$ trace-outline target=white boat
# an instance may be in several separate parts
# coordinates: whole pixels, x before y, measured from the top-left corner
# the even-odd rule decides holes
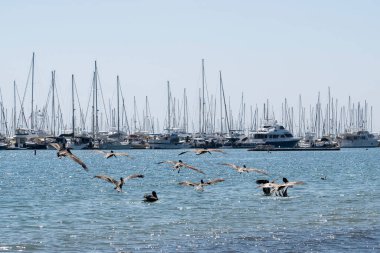
[[[13,137],[14,141],[15,145],[14,143],[15,148],[19,148],[38,149],[45,149],[47,148],[47,144],[44,138],[48,135],[45,131],[41,130],[33,130],[22,128],[17,128]]]
[[[149,148],[152,149],[175,149],[190,148],[189,144],[184,141],[185,140],[180,140],[180,139],[177,133],[171,133],[169,134],[165,134],[151,135],[148,141]]]
[[[363,148],[378,147],[379,144],[378,141],[374,135],[365,130],[359,130],[361,131],[346,132],[338,137],[337,140],[341,148]]]
[[[297,137],[294,137],[292,133],[288,130],[284,128],[284,126],[275,121],[272,123],[268,122],[261,127],[257,131],[251,132],[248,138],[244,138],[238,143],[236,147],[245,148],[252,148],[258,145],[262,146],[265,145],[270,145],[276,148],[294,148],[301,138]]]

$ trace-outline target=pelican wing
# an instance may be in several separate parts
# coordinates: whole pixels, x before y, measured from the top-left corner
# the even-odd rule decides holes
[[[53,147],[58,151],[62,149],[61,145],[57,143],[49,143],[49,145],[51,145]]]
[[[188,181],[184,181],[177,184],[180,184],[178,185],[185,186],[194,186],[192,187],[197,186],[201,183],[195,183]]]
[[[236,165],[231,163],[222,163],[221,165],[229,166],[230,167],[236,170],[240,168]]]
[[[220,149],[207,149],[208,151],[213,152],[225,153],[226,152]]]
[[[107,152],[106,152],[102,150],[94,150],[95,152],[103,155],[107,155]]]
[[[293,187],[291,186],[297,185],[301,185],[306,184],[302,181],[297,181],[293,182],[289,182],[284,184],[286,186]]]
[[[263,179],[256,180],[256,183],[259,184],[264,184],[269,183],[269,180],[264,179]]]
[[[210,185],[225,181],[224,179],[220,178],[216,179],[203,183],[205,184],[203,185]]]
[[[180,153],[177,155],[181,155],[186,153],[190,151],[184,151]]]
[[[70,158],[74,161],[82,166],[82,168],[86,170],[87,172],[88,170],[88,168],[85,163],[78,158],[78,157],[71,153],[66,151],[65,154],[66,156]]]
[[[129,154],[127,153],[113,153],[114,154],[117,156],[129,156]],[[112,153],[108,153],[108,154],[112,154]]]
[[[134,174],[132,175],[131,175],[127,177],[123,178],[126,180],[137,178],[144,178],[144,175],[140,174]]]
[[[111,177],[106,175],[97,175],[93,177],[97,178],[102,179],[113,184],[117,185],[118,183],[118,181],[117,181]]]
[[[206,153],[210,153],[211,155],[211,152],[207,149],[197,149],[193,151],[198,155],[201,155]]]
[[[267,174],[269,173],[264,170],[255,168],[242,168],[244,171],[249,172],[254,172],[266,175],[269,175]]]
[[[198,169],[193,166],[183,163],[182,164],[183,166],[187,168],[191,169],[198,172],[202,174],[205,174],[202,170]]]
[[[171,161],[167,160],[169,161],[163,161],[156,163],[159,164],[166,163],[174,165],[178,164],[177,163],[176,161]]]
[[[281,185],[274,183],[264,183],[266,184],[262,184],[257,187],[260,188],[278,188],[280,185],[281,187]]]

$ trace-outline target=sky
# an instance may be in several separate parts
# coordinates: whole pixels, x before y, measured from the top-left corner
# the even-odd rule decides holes
[[[353,102],[368,103],[373,109],[373,131],[380,132],[380,101],[379,96],[380,70],[380,2],[367,0],[359,1],[340,0],[330,1],[261,1],[191,0],[187,1],[121,0],[66,0],[60,1],[38,0],[2,0],[0,4],[0,83],[3,103],[10,114],[13,103],[13,82],[15,81],[20,94],[24,93],[33,52],[35,53],[35,103],[42,107],[46,102],[51,81],[51,72],[56,70],[56,82],[61,105],[68,121],[71,113],[71,74],[75,79],[83,108],[88,103],[95,60],[97,64],[106,103],[115,103],[116,93],[116,76],[119,75],[122,91],[131,114],[134,96],[141,116],[147,95],[152,115],[161,120],[165,118],[167,102],[167,81],[170,81],[172,95],[181,100],[185,87],[188,97],[188,104],[192,120],[197,121],[198,105],[198,94],[202,84],[201,60],[205,59],[205,70],[208,93],[218,96],[219,71],[222,71],[225,94],[229,97],[233,114],[238,114],[242,95],[247,106],[262,106],[268,100],[277,117],[281,118],[281,106],[285,98],[291,106],[297,107],[300,94],[304,106],[315,105],[320,92],[322,103],[327,101],[329,87],[333,98],[338,100],[339,105],[347,105],[349,95]],[[25,110],[30,110],[30,95],[26,95]]]

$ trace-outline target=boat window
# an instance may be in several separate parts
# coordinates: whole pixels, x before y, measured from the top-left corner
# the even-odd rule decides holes
[[[293,137],[292,134],[288,133],[289,134],[285,134],[286,137]]]
[[[282,126],[280,126],[280,128],[281,130],[286,129]]]
[[[281,138],[285,138],[285,135],[281,135]]]

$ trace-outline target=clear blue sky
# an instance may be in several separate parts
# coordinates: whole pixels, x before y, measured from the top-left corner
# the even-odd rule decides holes
[[[172,82],[172,94],[180,99],[185,87],[189,96],[189,102],[196,122],[197,100],[198,90],[201,86],[201,58],[205,59],[208,88],[211,93],[218,94],[218,71],[222,70],[226,94],[231,98],[234,113],[238,113],[242,91],[247,105],[261,105],[269,99],[272,107],[280,118],[281,104],[286,97],[290,104],[297,108],[299,94],[302,95],[304,105],[315,104],[320,91],[322,100],[327,101],[327,88],[331,86],[332,96],[339,100],[340,105],[347,104],[349,95],[356,102],[366,100],[374,109],[374,131],[380,131],[380,101],[379,97],[380,71],[380,1],[359,1],[226,1],[222,0],[162,1],[135,0],[85,1],[16,1],[0,1],[0,85],[5,105],[9,105],[9,111],[13,102],[13,81],[16,80],[20,93],[23,93],[33,51],[36,53],[36,101],[41,107],[46,101],[52,70],[56,70],[56,80],[60,94],[61,103],[70,109],[70,96],[71,74],[75,75],[77,85],[83,96],[82,104],[86,104],[90,90],[94,61],[98,62],[100,76],[106,100],[115,98],[116,75],[120,75],[122,88],[130,106],[134,95],[141,111],[144,105],[145,95],[149,98],[152,113],[163,118],[166,112],[166,80]]]

